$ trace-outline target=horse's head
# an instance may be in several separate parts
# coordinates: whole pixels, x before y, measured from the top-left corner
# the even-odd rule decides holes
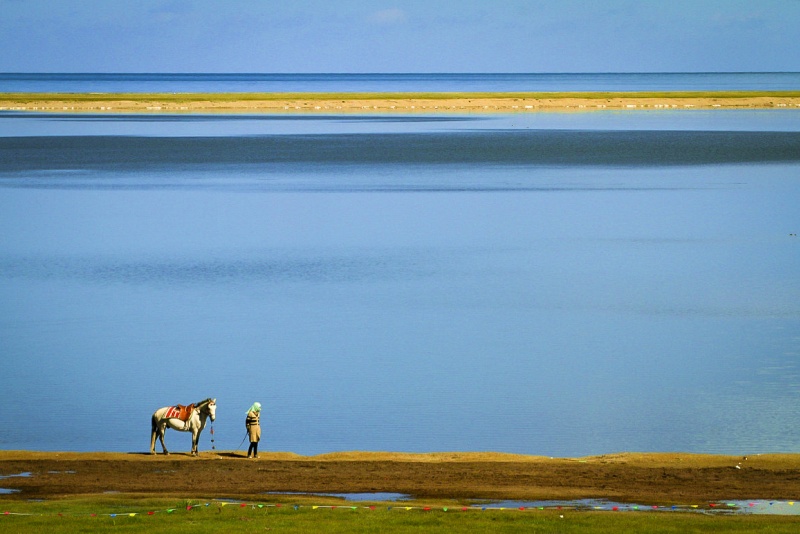
[[[216,400],[214,399],[210,399],[210,400],[207,406],[208,406],[208,411],[210,419],[213,423],[215,420],[216,404]]]
[[[216,399],[208,398],[201,402],[196,404],[196,407],[199,408],[200,412],[206,414],[210,419],[213,423],[215,421],[216,403]]]

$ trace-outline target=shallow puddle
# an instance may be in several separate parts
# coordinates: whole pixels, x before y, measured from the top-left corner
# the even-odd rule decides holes
[[[0,479],[4,479],[18,477],[31,477],[33,473],[29,472],[22,472],[22,473],[7,475],[0,475]]]
[[[771,500],[773,501],[756,500],[750,501],[730,500],[691,505],[650,505],[627,503],[596,499],[575,500],[517,501],[516,500],[490,501],[470,504],[467,508],[485,510],[545,510],[614,511],[622,512],[627,511],[690,512],[712,514],[753,514],[800,515],[800,502]],[[268,492],[269,495],[282,496],[299,495],[311,497],[334,497],[350,502],[393,502],[414,500],[410,494],[383,492],[359,493],[304,493]]]
[[[7,475],[0,475],[0,479],[5,479],[17,477],[28,477],[32,476],[32,472],[22,472],[22,473]],[[16,489],[0,488],[0,494],[10,494],[19,492],[20,490]]]
[[[342,499],[349,502],[393,502],[413,499],[410,495],[400,493],[384,492],[352,493],[316,493],[294,492],[267,492],[264,494],[279,496],[299,495],[313,497],[332,497]]]
[[[609,511],[659,511],[696,512],[710,514],[761,514],[784,515],[800,515],[800,504],[793,501],[768,501],[756,500],[750,501],[732,500],[692,505],[647,505],[590,499],[563,501],[498,501],[471,505],[471,508],[479,508],[483,510],[540,509],[588,510]]]
[[[380,492],[375,492],[373,493],[347,493],[315,494],[321,496],[341,498],[350,502],[367,502],[371,501],[378,502],[392,502],[409,500],[413,497],[409,495],[400,493]]]

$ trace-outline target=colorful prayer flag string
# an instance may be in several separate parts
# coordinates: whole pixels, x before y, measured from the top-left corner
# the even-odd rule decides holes
[[[716,511],[739,510],[745,513],[754,513],[756,508],[772,507],[779,505],[794,507],[796,501],[721,501],[708,503],[704,506],[697,504],[681,505],[652,505],[645,507],[633,504],[607,503],[602,505],[584,506],[579,504],[571,505],[555,504],[548,506],[526,506],[522,505],[514,507],[483,505],[464,506],[460,507],[461,512],[476,511],[512,511],[525,512],[549,510],[571,510],[575,511],[588,510],[602,510],[618,512],[647,510],[662,511]],[[135,517],[141,515],[151,516],[161,513],[173,514],[177,508],[168,508],[164,510],[145,510],[136,512],[75,514],[73,516],[87,515],[92,518],[101,517],[117,518],[122,517]],[[360,509],[374,511],[380,508],[374,504],[345,506],[325,504],[311,504],[307,505],[295,504],[291,508],[296,511],[305,508],[316,510],[324,509],[331,510],[341,509],[355,511]],[[246,501],[221,501],[215,501],[220,510],[227,506],[264,510],[271,508],[283,508],[283,503],[250,503]],[[399,506],[388,505],[385,510],[402,510],[407,511],[418,510],[426,512],[440,511],[448,512],[451,507],[415,506],[411,505]],[[189,504],[184,507],[187,512],[200,510],[212,504],[208,502],[204,504]],[[23,513],[7,510],[2,512],[1,516],[29,516],[46,514]],[[800,513],[784,509],[786,515],[794,515]],[[64,516],[63,512],[51,514],[53,515]]]

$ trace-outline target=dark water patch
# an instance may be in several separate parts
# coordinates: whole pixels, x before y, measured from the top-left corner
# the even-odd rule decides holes
[[[364,493],[333,493],[319,494],[317,495],[340,498],[350,502],[392,502],[410,500],[411,496],[403,493],[381,492],[368,492]]]
[[[673,73],[0,73],[0,84],[6,92],[238,92],[399,92],[568,91],[727,90],[794,90],[799,86],[800,72],[677,72]]]
[[[459,180],[448,176],[428,173],[421,180],[403,176],[380,176],[379,169],[367,179],[360,179],[344,169],[319,173],[314,180],[307,180],[304,173],[288,173],[279,180],[274,180],[238,169],[229,169],[230,175],[222,178],[200,174],[190,175],[189,171],[155,173],[144,176],[117,173],[101,176],[84,172],[56,171],[19,179],[0,176],[0,188],[40,190],[91,191],[203,191],[213,192],[234,191],[243,193],[260,192],[348,193],[548,193],[660,192],[695,191],[733,186],[729,185],[666,186],[653,183],[628,184],[624,183],[610,184],[604,182],[593,185],[574,183],[551,184],[538,182],[534,179],[520,178],[514,181],[474,179],[464,175]],[[216,169],[216,175],[227,174],[227,169]],[[454,171],[467,173],[470,169],[463,167]]]
[[[107,136],[20,137],[0,138],[0,174],[39,171],[83,170],[126,172],[190,170],[215,166],[243,166],[266,172],[274,171],[289,172],[334,166],[405,166],[409,165],[554,166],[648,167],[726,164],[800,162],[800,132],[682,131],[610,131],[544,130],[472,131],[387,134],[268,135],[240,137],[153,137]]]
[[[167,114],[121,113],[117,114],[79,113],[47,113],[16,111],[0,111],[0,116],[4,119],[37,120],[55,120],[69,122],[123,123],[127,122],[164,123],[233,122],[251,121],[268,122],[330,122],[341,123],[358,122],[381,123],[416,123],[433,122],[437,123],[462,122],[486,120],[486,117],[434,115],[389,115],[371,114],[367,115],[351,114],[342,115],[308,114]]]
[[[330,497],[341,499],[350,502],[393,502],[411,500],[411,496],[407,494],[391,492],[374,492],[352,493],[318,493],[296,492],[265,492],[266,495],[283,496],[291,496]]]
[[[112,259],[92,258],[40,258],[34,257],[0,259],[0,276],[7,278],[30,278],[44,280],[82,280],[95,283],[156,284],[183,285],[187,284],[272,282],[323,283],[364,282],[403,278],[418,278],[431,276],[433,267],[416,264],[414,259],[365,254],[359,257],[293,257],[185,260],[157,259],[141,261],[116,261]]]

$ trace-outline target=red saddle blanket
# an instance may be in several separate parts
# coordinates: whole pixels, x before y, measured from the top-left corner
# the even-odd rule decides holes
[[[191,417],[192,412],[194,408],[194,403],[187,406],[179,404],[175,406],[169,407],[165,414],[165,418],[177,418],[185,422]]]

